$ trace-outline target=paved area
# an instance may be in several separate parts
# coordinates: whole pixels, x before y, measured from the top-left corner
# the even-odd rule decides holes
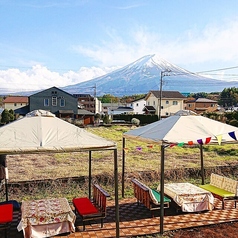
[[[234,203],[232,202],[227,203],[224,210],[221,209],[221,202],[215,198],[215,208],[213,211],[209,211],[197,213],[184,213],[178,212],[172,207],[165,209],[164,226],[164,232],[172,230],[202,226],[227,222],[234,221],[238,221],[238,208],[234,208]],[[150,235],[160,233],[160,223],[159,212],[158,210],[152,218],[150,211],[142,205],[138,206],[134,197],[129,199],[122,199],[120,202],[120,237],[133,237]],[[100,221],[90,223],[86,225],[86,231],[82,231],[82,224],[79,217],[77,217],[76,224],[76,232],[69,234],[63,234],[55,237],[60,238],[77,238],[81,237],[86,238],[115,237],[116,233],[115,228],[115,209],[113,201],[109,201],[108,204],[107,216],[104,221],[104,227],[100,228]],[[18,232],[16,228],[20,220],[21,216],[20,212],[14,211],[14,220],[8,232],[8,238],[23,238],[23,232]],[[4,233],[0,230],[0,238],[4,237]]]

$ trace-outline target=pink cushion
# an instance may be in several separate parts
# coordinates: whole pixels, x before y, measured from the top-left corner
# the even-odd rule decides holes
[[[73,199],[73,203],[75,207],[79,214],[84,215],[86,215],[98,213],[98,209],[91,203],[91,201],[86,197],[82,198],[75,198]]]
[[[0,223],[4,223],[11,222],[13,219],[13,205],[11,204],[4,204],[0,205]]]

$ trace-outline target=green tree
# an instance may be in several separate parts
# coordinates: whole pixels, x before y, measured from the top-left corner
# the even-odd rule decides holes
[[[237,106],[238,102],[238,88],[234,87],[230,88],[225,88],[221,93],[220,98],[218,102],[219,105],[223,106],[223,107],[228,109],[229,108],[234,108],[232,107]]]
[[[129,102],[134,101],[140,99],[145,98],[146,94],[137,94],[129,96],[124,96],[121,98],[121,102],[131,103]]]
[[[10,118],[11,118],[9,111],[6,109],[5,108],[1,115],[1,123],[6,124],[10,122]]]
[[[10,108],[9,113],[10,121],[14,121],[15,117],[15,114],[13,110],[11,109]]]
[[[191,97],[192,97],[196,99],[201,98],[207,98],[208,94],[209,93],[202,92],[198,92],[200,93],[193,93],[188,96]]]
[[[115,103],[119,101],[119,98],[114,96],[110,94],[106,94],[101,97],[99,97],[99,100],[103,103]]]

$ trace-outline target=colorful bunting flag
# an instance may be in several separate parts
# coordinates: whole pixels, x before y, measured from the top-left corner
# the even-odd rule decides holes
[[[197,142],[202,145],[203,143],[202,139],[198,139]]]
[[[231,139],[232,138],[235,140],[237,140],[236,136],[234,131],[232,132],[227,133],[230,135]]]
[[[204,140],[202,139],[198,139],[197,142],[197,143],[201,145],[205,144],[209,144],[211,141],[212,137],[208,137]],[[216,136],[215,136],[217,140],[219,145],[221,145],[223,135],[221,134]],[[177,145],[177,146],[181,147],[184,146],[185,142],[181,142],[177,144],[173,143],[174,144],[169,144],[169,147],[173,147]],[[228,133],[230,137],[237,141],[237,138],[235,134],[235,131]],[[140,146],[136,146],[136,150],[138,151],[142,151],[142,147]],[[190,145],[194,145],[194,142],[192,141],[188,141],[187,144]],[[154,147],[154,145],[150,145],[152,144],[148,145],[147,144],[147,148],[149,148],[150,149]],[[128,148],[124,148],[122,149],[126,152],[128,152],[129,149]]]
[[[170,147],[174,147],[176,145],[174,144],[170,144]]]
[[[211,139],[211,137],[207,137],[209,138],[206,138],[205,144],[206,144],[210,143]]]
[[[222,137],[222,135],[217,135],[216,137],[218,141],[218,144],[221,145]]]

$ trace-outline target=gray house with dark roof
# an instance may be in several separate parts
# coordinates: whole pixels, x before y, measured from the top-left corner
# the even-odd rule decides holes
[[[56,87],[52,87],[34,94],[30,96],[29,97],[29,111],[31,111],[41,109],[48,111],[49,111],[54,114],[58,117],[64,117],[75,118],[78,113],[78,100],[72,95]]]
[[[184,100],[187,98],[180,93],[181,92],[175,91],[163,91],[162,90],[161,95],[159,90],[152,90],[146,95],[145,99],[146,101],[146,105],[144,109],[145,113],[150,114],[154,114],[159,115],[160,105],[160,97],[161,99],[161,117],[167,117],[174,114],[175,113],[180,110],[184,110]]]

